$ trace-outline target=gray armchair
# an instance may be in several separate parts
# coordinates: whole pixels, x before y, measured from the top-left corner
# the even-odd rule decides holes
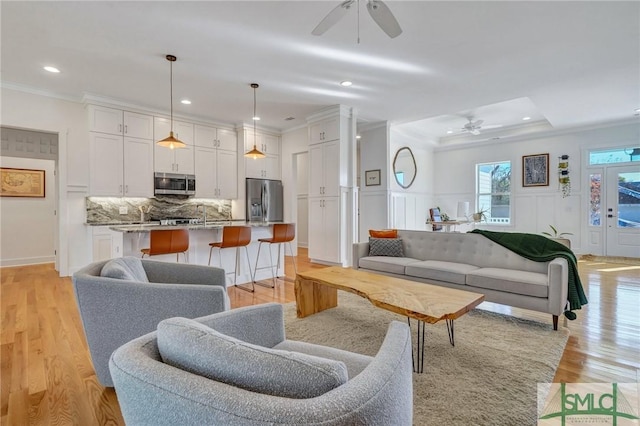
[[[282,304],[265,304],[231,310],[190,321],[180,318],[173,318],[162,322],[156,331],[129,342],[114,352],[109,364],[123,416],[127,424],[144,425],[268,425],[411,425],[413,416],[411,348],[410,330],[406,324],[394,321],[390,325],[384,341],[374,358],[328,347],[287,340],[285,336]],[[217,381],[167,361],[167,344],[175,352],[183,351],[185,359],[200,359],[194,364],[197,369],[205,364],[235,375],[250,387],[258,386],[255,382],[265,375],[275,376],[284,373],[299,386],[307,378],[311,388],[316,380],[287,367],[279,369],[277,364],[290,362],[292,355],[304,354],[329,363],[344,362],[348,374],[341,384],[313,396],[276,396],[269,392],[262,392],[231,384],[235,380]],[[194,329],[179,328],[188,321],[233,341],[227,348],[227,357],[221,357],[219,350],[214,354],[207,350],[194,353],[193,347],[183,347],[182,339]],[[278,352],[269,365],[261,361],[266,351]],[[175,342],[167,341],[167,328],[176,327]],[[203,334],[193,339],[198,345],[211,335],[199,330]],[[256,345],[257,351],[249,356],[245,350],[247,345]],[[279,393],[289,382],[273,385]]]
[[[103,386],[112,387],[113,383],[108,366],[109,357],[116,348],[133,339],[155,330],[159,322],[167,318],[178,316],[193,318],[229,310],[229,301],[226,289],[224,270],[212,267],[125,258],[140,262],[146,274],[147,282],[141,280],[110,278],[101,276],[103,267],[108,261],[96,262],[85,267],[74,274],[72,279],[77,303],[95,371],[99,381]]]

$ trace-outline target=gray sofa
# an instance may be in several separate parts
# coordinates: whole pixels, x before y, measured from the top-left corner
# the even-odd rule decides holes
[[[196,334],[186,326],[183,318],[172,318],[159,324],[158,330],[125,344],[114,352],[110,361],[110,368],[122,413],[127,424],[138,425],[268,425],[412,425],[413,403],[410,329],[406,324],[394,321],[390,325],[386,336],[376,356],[372,357],[303,342],[286,340],[282,305],[272,303],[241,308],[196,319]],[[317,362],[345,363],[342,382],[311,397],[298,395],[281,396],[282,392],[291,391],[294,386],[317,387],[317,378],[306,373],[308,365]],[[226,340],[209,342],[210,334],[198,328],[212,328],[216,334],[224,335]],[[292,367],[291,354],[315,359]],[[212,370],[208,375],[194,370]],[[172,335],[170,327],[178,327]],[[258,391],[263,385],[268,390]],[[227,338],[232,344],[225,345]]]
[[[529,260],[478,234],[398,230],[398,238],[402,240],[404,257],[378,256],[369,256],[369,242],[355,243],[353,247],[353,268],[359,269],[421,282],[465,290],[484,294],[486,301],[552,314],[554,329],[557,329],[558,317],[566,310],[568,294],[568,264],[566,259],[560,257],[548,262],[537,262]]]
[[[156,329],[158,322],[164,319],[176,316],[193,318],[228,310],[230,305],[226,289],[224,270],[218,268],[194,265],[161,262],[131,258],[119,258],[133,264],[142,265],[143,270],[138,270],[139,276],[134,279],[102,277],[103,268],[110,260],[93,263],[76,272],[72,278],[75,295],[95,371],[99,381],[104,386],[112,388],[113,384],[108,367],[108,362],[112,352],[121,345]]]

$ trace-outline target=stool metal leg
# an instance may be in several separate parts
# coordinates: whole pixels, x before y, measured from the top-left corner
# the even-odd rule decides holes
[[[251,289],[245,287],[241,285],[240,286],[235,283],[235,280],[234,283],[235,287],[240,289],[251,293],[255,292],[255,287],[254,283],[255,273],[251,271],[251,264],[248,252],[248,250],[247,246],[244,246],[249,270],[251,278],[252,278],[251,285]],[[237,259],[237,251],[236,253],[236,261]],[[241,249],[238,246],[237,250]],[[237,263],[238,268],[239,267],[239,263]]]
[[[257,284],[264,287],[271,288],[275,288],[276,281],[275,276],[273,272],[273,266],[271,248],[271,244],[269,244],[269,249],[270,259],[271,263],[269,267],[271,270],[273,278],[273,285],[270,286],[261,282],[256,281],[255,278],[258,269],[263,269],[267,267],[259,268],[258,267],[258,263],[260,252],[261,246],[264,242],[260,242],[259,245],[258,254],[256,258],[256,265],[254,269],[254,274],[253,283]]]

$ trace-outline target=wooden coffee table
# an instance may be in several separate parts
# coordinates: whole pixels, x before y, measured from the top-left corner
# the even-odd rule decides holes
[[[454,332],[453,321],[479,305],[484,299],[484,295],[476,293],[417,282],[341,267],[328,267],[328,268],[296,273],[295,292],[298,318],[302,318],[337,306],[337,290],[349,291],[367,299],[375,306],[407,317],[410,327],[412,318],[417,320],[417,353],[413,359],[415,372],[422,373],[424,361],[424,343],[425,323],[433,324],[445,319],[447,326],[450,343],[454,345]]]

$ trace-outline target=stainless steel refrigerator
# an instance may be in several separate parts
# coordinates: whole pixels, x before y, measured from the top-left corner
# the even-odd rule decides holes
[[[283,189],[282,182],[278,180],[256,179],[246,178],[246,217],[248,221],[255,222],[283,222]]]

